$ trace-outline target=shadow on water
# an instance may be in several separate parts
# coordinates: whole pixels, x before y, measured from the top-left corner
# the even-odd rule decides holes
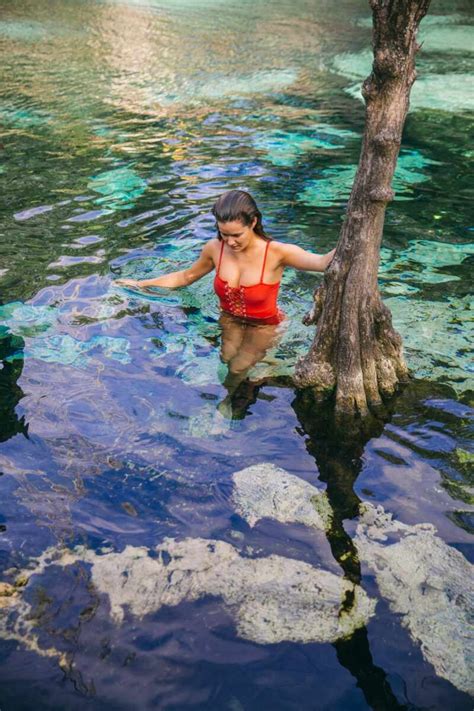
[[[5,442],[20,432],[28,438],[28,426],[23,416],[19,418],[15,411],[17,405],[24,395],[23,391],[18,384],[23,368],[23,357],[24,341],[21,337],[8,333],[4,335],[0,333],[0,361],[1,365],[0,372],[0,442]]]
[[[361,500],[353,489],[362,468],[362,459],[365,447],[370,440],[381,435],[385,426],[390,420],[391,413],[388,409],[378,417],[372,417],[363,422],[340,422],[336,424],[331,405],[315,402],[309,391],[298,391],[292,405],[301,427],[300,434],[306,438],[306,449],[315,460],[319,471],[319,479],[326,484],[326,492],[332,511],[332,523],[327,535],[333,555],[350,581],[358,585],[361,580],[361,572],[356,550],[351,538],[344,529],[344,520],[353,519],[358,516]]]
[[[359,515],[359,507],[362,502],[354,490],[354,486],[362,467],[362,459],[365,447],[372,438],[380,436],[391,415],[391,410],[387,408],[379,418],[373,417],[363,423],[335,423],[334,413],[331,406],[315,402],[314,398],[309,391],[297,391],[292,405],[301,427],[300,434],[305,437],[307,450],[315,460],[319,471],[319,479],[326,484],[326,494],[332,510],[332,520],[326,534],[332,553],[344,572],[345,577],[355,584],[360,584],[362,575],[356,548],[351,538],[344,528],[344,520],[353,519]],[[367,629],[363,627],[356,631],[350,638],[337,641],[334,645],[340,664],[346,668],[356,680],[368,703],[374,711],[387,711],[414,708],[410,705],[400,704],[391,688],[384,670],[374,664],[368,638]],[[353,603],[353,598],[346,599],[344,604],[347,610]]]
[[[319,479],[326,484],[326,493],[332,512],[331,522],[326,534],[333,556],[342,568],[345,577],[355,584],[360,584],[362,576],[357,551],[352,539],[344,527],[344,521],[358,517],[361,500],[354,490],[354,485],[362,469],[364,449],[370,440],[380,436],[391,418],[396,402],[388,403],[378,417],[371,417],[363,423],[335,423],[334,412],[330,404],[316,402],[310,391],[297,391],[292,404],[300,425],[299,433],[306,438],[306,448],[315,461],[319,471]],[[358,629],[350,638],[338,640],[334,645],[340,664],[346,668],[356,680],[368,703],[374,711],[390,711],[414,709],[413,705],[399,702],[391,688],[385,671],[374,664],[366,627]],[[254,383],[247,379],[236,390],[232,398],[233,419],[244,419],[250,408],[256,401],[263,386],[292,387],[291,377],[277,377]],[[345,610],[350,609],[355,599],[351,592],[343,604]]]

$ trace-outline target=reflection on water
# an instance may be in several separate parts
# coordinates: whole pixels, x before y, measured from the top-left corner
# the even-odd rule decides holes
[[[326,415],[292,391],[288,375],[313,335],[300,324],[319,276],[288,272],[281,287],[281,307],[288,316],[279,338],[231,393],[231,420],[216,421],[217,408],[227,396],[227,370],[219,356],[223,337],[210,276],[182,291],[139,294],[114,286],[116,277],[144,278],[189,264],[215,230],[210,208],[216,196],[231,187],[251,190],[263,210],[265,227],[272,236],[324,253],[334,246],[359,153],[364,111],[356,96],[367,66],[370,37],[366,5],[352,0],[336,3],[205,0],[77,2],[8,3],[0,1],[1,72],[0,373],[0,516],[2,701],[5,708],[126,708],[287,709],[312,707],[346,709],[470,708],[467,666],[468,563],[472,518],[470,271],[474,247],[468,209],[474,196],[468,167],[472,69],[471,10],[462,0],[423,21],[425,44],[394,185],[398,196],[388,211],[379,278],[417,379],[395,402],[385,424],[352,440],[348,431],[335,431]]]

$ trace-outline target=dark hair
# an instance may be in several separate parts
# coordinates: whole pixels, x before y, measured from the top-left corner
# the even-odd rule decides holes
[[[262,225],[262,216],[253,197],[248,193],[242,190],[230,190],[221,195],[215,203],[212,209],[212,213],[216,219],[216,222],[228,222],[236,220],[241,221],[244,225],[249,226],[256,216],[257,220],[253,231],[259,236],[267,240],[271,239],[265,232]],[[218,231],[217,236],[219,240],[223,239]]]

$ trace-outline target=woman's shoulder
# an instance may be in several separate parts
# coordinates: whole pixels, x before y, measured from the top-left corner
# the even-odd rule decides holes
[[[271,240],[271,250],[269,249],[274,266],[284,266],[290,264],[296,253],[300,254],[304,250],[300,247],[294,244],[275,240]]]
[[[270,243],[273,247],[274,249],[276,248],[277,249],[284,246],[285,243],[279,241],[271,237],[268,237],[268,239]]]
[[[221,246],[221,242],[218,238],[213,238],[208,240],[203,244],[202,253],[206,255],[213,255],[220,250]]]
[[[271,238],[269,244],[269,249],[273,254],[277,256],[281,256],[285,254],[288,246],[288,244]]]
[[[284,256],[292,253],[296,250],[300,250],[303,249],[294,243],[282,242],[272,239],[271,242],[273,246],[272,251],[279,255]]]

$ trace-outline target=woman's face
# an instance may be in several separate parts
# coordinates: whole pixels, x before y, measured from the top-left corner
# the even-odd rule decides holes
[[[245,225],[239,220],[224,222],[217,222],[217,227],[222,238],[226,245],[235,252],[242,251],[248,246],[255,234],[253,230],[257,221],[255,217],[251,225]]]

